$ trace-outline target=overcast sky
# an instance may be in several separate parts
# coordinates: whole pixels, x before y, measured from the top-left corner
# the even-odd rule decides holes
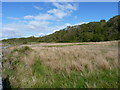
[[[99,21],[102,19],[108,20],[112,17],[116,15],[118,15],[118,3],[116,2],[88,2],[62,2],[64,3],[58,2],[3,2],[2,5],[2,22],[3,26],[2,31],[2,37],[0,37],[0,39],[3,38],[14,38],[23,37],[36,36],[36,37],[40,36],[47,35],[54,32],[64,28],[67,26],[74,25],[76,25],[91,22],[95,21]]]

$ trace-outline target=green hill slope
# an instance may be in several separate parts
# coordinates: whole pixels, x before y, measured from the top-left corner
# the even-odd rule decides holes
[[[119,30],[118,23],[120,24],[120,15],[118,16],[116,16],[112,18],[107,22],[104,20],[99,21],[101,22],[92,22],[85,24],[75,26],[71,26],[70,28],[70,26],[65,29],[58,31],[50,35],[42,37],[41,39],[40,37],[40,41],[53,42],[82,42],[97,41],[103,41],[116,40],[120,39],[118,37],[119,32],[118,34],[119,31],[117,30]]]
[[[62,30],[58,31],[55,32],[55,33],[45,36],[37,38],[35,37],[22,38],[18,38],[3,40],[3,42],[12,43],[21,43],[25,44],[29,42],[91,42],[106,41],[115,40],[119,40],[120,32],[120,28],[119,30],[120,26],[119,27],[120,23],[120,15],[117,15],[106,22],[105,20],[102,20],[98,22],[91,22],[86,24],[71,26],[69,26]]]

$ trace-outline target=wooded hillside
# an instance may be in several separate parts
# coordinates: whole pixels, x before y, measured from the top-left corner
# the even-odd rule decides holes
[[[41,37],[37,37],[39,38],[32,36],[34,37],[22,38],[16,38],[3,40],[3,42],[6,42],[12,44],[16,43],[20,43],[27,44],[29,42],[94,42],[105,41],[118,40],[120,39],[119,35],[120,37],[120,28],[119,30],[120,26],[119,27],[120,23],[120,15],[117,15],[106,22],[105,20],[101,20],[98,22],[91,22],[86,24],[71,26],[69,26],[62,30],[58,31],[55,32],[55,33]]]

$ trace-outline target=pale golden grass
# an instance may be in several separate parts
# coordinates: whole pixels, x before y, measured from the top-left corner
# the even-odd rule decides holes
[[[77,44],[75,45],[80,44],[86,44],[95,45],[93,44],[98,45],[111,45],[109,44],[113,45],[119,42],[120,41],[107,41],[103,42],[89,42],[75,43],[45,43],[33,44],[29,44],[21,45],[18,47],[27,46],[25,45],[32,47],[32,48],[37,47],[48,46],[61,45],[70,45]],[[13,48],[14,48],[14,47],[10,47]],[[16,47],[18,46],[14,46]]]
[[[118,50],[117,43],[119,43],[115,41],[113,42],[97,42],[93,44],[94,43],[88,43],[91,45],[74,45],[75,43],[42,43],[40,44],[26,45],[33,49],[22,53],[18,51],[14,52],[11,60],[14,61],[15,61],[16,57],[18,57],[18,59],[22,61],[23,64],[20,63],[16,68],[17,73],[16,74],[17,77],[10,77],[10,82],[16,86],[23,87],[23,88],[28,87],[30,88],[29,85],[33,86],[37,83],[39,82],[42,85],[46,84],[45,83],[54,82],[54,81],[49,80],[49,82],[45,82],[47,81],[41,76],[38,77],[40,78],[39,80],[34,74],[33,76],[32,66],[35,62],[35,60],[39,60],[43,65],[44,66],[48,67],[48,69],[50,69],[56,72],[61,71],[65,71],[69,75],[70,72],[75,70],[79,72],[84,72],[86,70],[90,71],[86,74],[83,74],[81,73],[81,76],[86,76],[87,74],[92,72],[93,71],[101,69],[108,69],[117,68],[119,64],[118,63]],[[46,44],[46,46],[53,45],[67,45],[69,44],[73,44],[73,45],[73,46],[55,47],[44,47]],[[25,45],[20,45],[22,46],[11,47],[9,48],[8,53],[14,49],[17,48],[17,49],[22,47]],[[86,85],[88,87],[92,87],[94,86],[90,86],[87,82]],[[10,66],[9,63],[7,63],[3,65],[5,66],[6,65]],[[80,44],[81,43],[76,43],[76,44]],[[40,81],[42,78],[41,82]],[[94,87],[96,87],[95,85]],[[28,55],[25,55],[26,54]],[[64,74],[63,75],[64,77]],[[19,81],[20,80],[22,81]],[[18,83],[19,82],[21,83]]]
[[[44,44],[47,46],[48,45],[63,45],[74,44],[72,43],[45,43],[43,44],[43,43],[36,46],[36,44],[34,45],[29,45],[34,51],[35,52],[30,52],[28,56],[22,57],[21,60],[22,60],[29,66],[30,66],[34,63],[35,57],[40,57],[40,59],[44,65],[56,71],[60,70],[64,70],[68,71],[68,72],[72,70],[83,71],[85,69],[89,69],[87,70],[92,71],[98,69],[106,69],[117,68],[118,66],[118,50],[117,43],[116,41],[114,42],[103,42],[93,43],[96,45],[77,45],[61,47],[47,47],[43,47]]]
[[[106,69],[117,68],[118,66],[118,52],[117,41],[112,41],[114,42],[102,42],[88,43],[91,45],[75,45],[71,46],[57,47],[44,47],[42,46],[56,45],[60,45],[77,44],[81,44],[79,43],[44,43],[32,45],[26,45],[33,49],[33,51],[30,51],[28,55],[26,56],[21,57],[20,61],[21,60],[24,61],[27,66],[29,66],[33,65],[36,58],[36,57],[40,57],[40,59],[39,60],[46,66],[51,69],[56,71],[61,70],[66,70],[68,72],[72,70],[82,71],[86,69],[88,69],[90,72],[97,69]],[[18,48],[25,46],[23,45]],[[17,53],[16,54],[17,56]]]

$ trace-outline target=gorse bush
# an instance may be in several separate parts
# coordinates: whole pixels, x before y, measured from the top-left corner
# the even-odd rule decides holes
[[[25,41],[24,40],[23,44],[27,44],[29,42]]]
[[[25,46],[21,48],[21,52],[22,51],[32,50],[30,47],[26,46]]]
[[[12,53],[19,52],[23,53],[29,51],[33,50],[29,47],[27,46],[25,46],[21,48],[16,48],[10,52]]]

